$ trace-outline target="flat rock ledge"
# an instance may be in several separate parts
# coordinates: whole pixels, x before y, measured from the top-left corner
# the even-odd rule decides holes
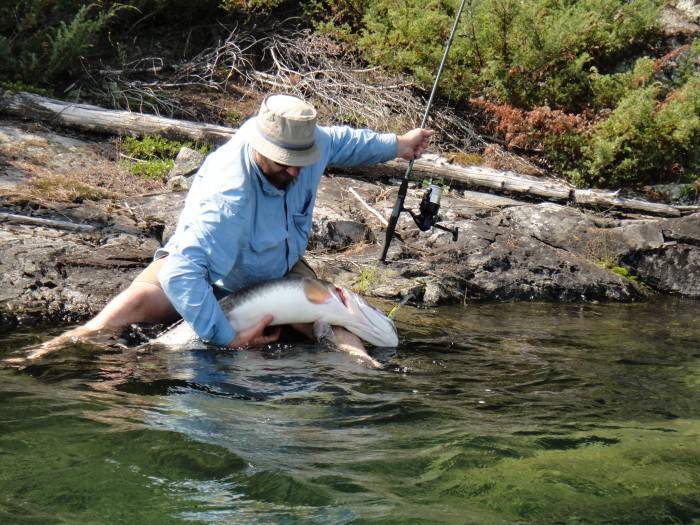
[[[469,195],[444,198],[445,223],[460,228],[456,243],[450,234],[436,230],[422,234],[407,217],[402,217],[397,230],[403,241],[393,239],[386,264],[377,262],[385,235],[379,219],[354,197],[356,193],[386,216],[390,213],[392,202],[377,196],[393,197],[394,192],[377,183],[367,183],[343,177],[328,177],[323,180],[315,213],[308,260],[322,278],[351,287],[368,296],[395,300],[413,292],[415,299],[431,305],[462,303],[475,300],[634,301],[661,294],[700,299],[700,213],[680,218],[626,220],[602,218],[560,204],[484,203]],[[30,216],[3,210],[0,216],[0,269],[3,284],[0,290],[0,319],[5,330],[19,324],[82,320],[96,313],[106,302],[129,284],[173,229],[184,200],[184,192],[173,192],[127,200],[122,209],[100,202],[65,208],[57,215],[55,209]],[[411,190],[407,204],[416,206],[421,190]]]
[[[378,262],[386,232],[379,216],[389,217],[396,197],[397,182],[368,181],[332,173],[322,180],[314,214],[313,232],[306,258],[321,278],[353,288],[366,296],[395,300],[412,293],[415,300],[429,305],[460,304],[478,300],[519,301],[634,301],[665,295],[700,299],[700,213],[671,218],[629,217],[595,213],[564,204],[522,202],[508,197],[460,189],[442,195],[442,224],[460,229],[457,241],[440,229],[420,233],[408,214],[402,214],[386,263]],[[148,264],[154,252],[171,235],[184,201],[185,191],[167,191],[122,201],[85,201],[81,204],[49,203],[39,208],[9,201],[0,207],[0,332],[25,324],[83,321],[97,312]],[[0,165],[0,184],[22,184],[22,174]],[[405,206],[417,210],[424,189],[410,187]]]

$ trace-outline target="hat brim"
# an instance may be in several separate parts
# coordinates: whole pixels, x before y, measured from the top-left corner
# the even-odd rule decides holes
[[[320,160],[320,151],[314,142],[310,148],[302,150],[291,150],[272,143],[263,136],[256,127],[253,127],[251,136],[249,141],[252,147],[262,155],[280,165],[300,167],[314,164]]]

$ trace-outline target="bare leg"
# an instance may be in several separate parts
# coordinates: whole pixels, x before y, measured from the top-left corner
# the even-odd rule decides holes
[[[134,323],[166,323],[175,321],[179,316],[161,288],[153,284],[145,282],[133,282],[131,286],[110,301],[98,315],[84,325],[72,329],[45,343],[39,348],[28,355],[28,359],[34,359],[59,349],[76,340],[85,339],[95,340],[108,339],[116,333]]]
[[[84,325],[86,329],[93,331],[104,329],[121,329],[134,323],[161,323],[172,322],[178,319],[179,315],[171,304],[164,291],[158,286],[145,282],[134,282],[131,286],[117,296],[94,318]]]
[[[333,326],[334,338],[334,343],[340,351],[344,352],[356,358],[358,362],[372,368],[380,368],[382,365],[368,354],[360,338],[351,332],[342,327],[337,326]]]
[[[370,356],[367,352],[360,338],[343,327],[337,326],[332,326],[331,329],[333,333],[328,339],[336,346],[339,351],[346,353],[356,358],[357,362],[366,366],[373,368],[380,368],[382,364]],[[306,336],[311,339],[315,339],[314,325],[310,324],[293,324],[292,327]]]

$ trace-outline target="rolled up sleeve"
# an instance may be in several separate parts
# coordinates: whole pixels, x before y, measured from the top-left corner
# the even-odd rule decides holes
[[[214,345],[225,346],[229,345],[236,335],[215,297],[210,283],[212,274],[225,274],[230,271],[237,256],[239,240],[244,228],[228,228],[226,218],[232,213],[226,211],[226,204],[215,198],[203,200],[199,203],[197,213],[192,215],[178,234],[177,241],[159,274],[160,283],[174,307],[191,326],[200,338]]]
[[[344,126],[334,126],[326,128],[330,142],[329,146],[331,150],[329,160],[329,165],[335,167],[358,166],[365,166],[385,162],[396,158],[397,148],[397,136],[392,133],[379,133],[368,130],[356,129]]]

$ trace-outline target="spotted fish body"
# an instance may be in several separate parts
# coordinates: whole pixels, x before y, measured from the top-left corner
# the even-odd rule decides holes
[[[384,347],[394,347],[399,344],[395,324],[382,312],[372,306],[360,296],[349,290],[318,279],[296,276],[289,276],[284,278],[265,282],[251,287],[223,299],[220,304],[227,315],[227,319],[235,331],[239,332],[257,324],[267,314],[274,316],[271,325],[283,325],[299,323],[313,323],[317,326],[342,326],[369,344]],[[158,337],[154,342],[171,346],[185,345],[198,338],[187,323],[182,323]]]

